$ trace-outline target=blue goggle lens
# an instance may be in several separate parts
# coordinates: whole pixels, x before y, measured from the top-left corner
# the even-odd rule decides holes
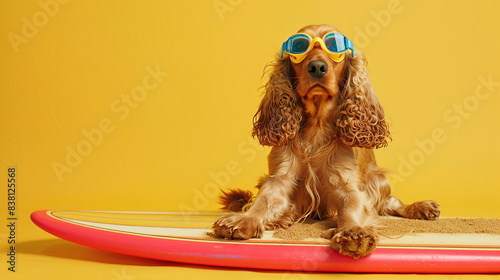
[[[290,50],[289,52],[292,53],[298,54],[306,52],[308,50],[310,42],[309,38],[304,36],[298,36],[294,38],[292,38],[292,40]]]
[[[334,34],[330,34],[325,37],[324,41],[325,45],[329,51],[338,53],[339,52],[343,52],[347,50],[347,47],[345,43],[346,42],[345,37],[341,34],[336,33]]]

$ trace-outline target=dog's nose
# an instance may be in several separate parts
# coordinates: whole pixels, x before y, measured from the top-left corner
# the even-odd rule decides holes
[[[307,65],[307,69],[311,76],[317,79],[319,79],[324,76],[327,72],[328,68],[328,66],[325,62],[321,61],[312,61]]]

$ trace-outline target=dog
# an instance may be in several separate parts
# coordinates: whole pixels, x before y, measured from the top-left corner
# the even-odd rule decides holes
[[[407,206],[393,196],[384,170],[377,166],[373,149],[384,147],[392,140],[384,111],[375,94],[367,74],[367,61],[362,53],[354,50],[353,44],[334,27],[327,25],[310,25],[301,29],[284,43],[281,51],[270,66],[269,80],[264,89],[264,96],[254,117],[253,136],[258,138],[261,145],[273,146],[268,157],[269,174],[259,180],[258,193],[254,198],[250,191],[234,190],[223,192],[220,198],[224,209],[232,212],[223,216],[213,224],[214,235],[228,239],[238,239],[261,238],[264,231],[280,227],[286,228],[307,218],[317,219],[336,218],[338,226],[329,230],[325,236],[332,240],[331,247],[341,254],[357,259],[367,255],[375,249],[379,239],[377,229],[380,225],[379,216],[390,215],[413,219],[436,220],[440,214],[439,205],[433,201],[421,201]]]

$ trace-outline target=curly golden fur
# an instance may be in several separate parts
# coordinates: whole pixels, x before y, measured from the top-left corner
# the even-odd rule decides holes
[[[366,66],[367,62],[365,58],[361,53],[357,53],[353,58],[347,57],[346,76],[344,90],[339,96],[339,100],[335,118],[336,136],[345,144],[352,147],[371,148],[378,148],[387,146],[387,140],[391,140],[383,109],[378,101],[368,78]]]
[[[352,57],[349,50],[344,60],[335,62],[316,44],[301,63],[292,63],[287,56],[279,59],[279,53],[273,64],[265,89],[265,93],[254,119],[253,135],[257,137],[261,144],[273,147],[269,155],[269,174],[261,179],[257,187],[259,191],[256,197],[251,198],[236,191],[225,192],[221,197],[225,209],[233,210],[216,221],[213,228],[216,235],[231,239],[245,239],[262,236],[264,230],[289,226],[295,222],[310,218],[321,219],[336,216],[338,226],[327,233],[332,240],[332,247],[342,254],[358,258],[366,255],[374,250],[378,240],[377,229],[379,225],[377,215],[392,215],[418,219],[437,219],[440,213],[438,204],[432,201],[424,201],[406,205],[391,195],[390,187],[383,170],[377,166],[372,148],[386,147],[391,138],[383,109],[374,92],[367,74],[366,60],[362,53],[356,51]],[[302,28],[299,32],[307,33],[313,37],[320,37],[337,29],[327,25],[312,25]]]
[[[257,112],[254,117],[254,126],[252,136],[256,136],[262,145],[275,146],[283,146],[288,144],[289,140],[294,138],[299,129],[302,118],[302,109],[289,79],[291,75],[290,61],[285,58],[277,58],[275,62],[272,66],[272,71],[268,82],[265,87],[266,94],[261,103]]]

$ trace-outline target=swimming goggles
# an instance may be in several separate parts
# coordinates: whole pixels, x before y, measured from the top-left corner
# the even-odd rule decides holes
[[[350,48],[352,56],[354,55],[353,43],[342,34],[333,32],[325,34],[322,38],[317,37],[313,39],[310,35],[303,33],[298,33],[291,36],[288,40],[283,43],[281,53],[282,58],[285,52],[288,54],[292,62],[299,63],[307,56],[308,52],[312,50],[316,42],[319,42],[321,47],[329,56],[333,61],[338,62],[342,61],[345,57],[345,52]]]

